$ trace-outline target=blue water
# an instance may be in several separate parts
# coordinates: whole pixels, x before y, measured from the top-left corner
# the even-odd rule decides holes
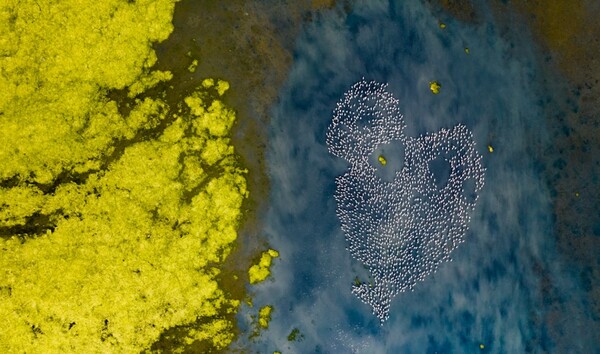
[[[578,290],[555,247],[551,198],[542,175],[540,154],[552,141],[537,97],[541,94],[535,52],[525,29],[520,44],[503,37],[490,19],[475,26],[444,19],[447,29],[439,29],[437,18],[419,1],[369,1],[356,2],[350,14],[334,11],[316,16],[298,39],[292,68],[277,105],[273,107],[267,160],[272,189],[263,232],[271,246],[280,252],[280,258],[274,262],[273,279],[255,287],[254,309],[246,309],[240,317],[243,327],[259,306],[270,304],[275,307],[270,328],[248,344],[258,353],[271,353],[276,349],[286,353],[514,353],[552,351],[557,339],[549,337],[542,318],[549,309],[541,291],[542,278],[549,279],[562,293],[577,298]],[[335,210],[335,178],[347,170],[344,162],[328,153],[325,136],[335,104],[347,89],[363,77],[389,83],[388,90],[398,98],[407,124],[406,134],[411,137],[464,123],[472,131],[486,169],[486,180],[464,244],[454,251],[451,262],[442,264],[437,272],[418,284],[414,292],[402,293],[393,300],[389,321],[382,326],[369,308],[350,293],[354,277],[367,278],[366,270],[349,255]],[[429,81],[441,82],[441,94],[433,95],[429,90]],[[303,339],[291,342],[286,338],[295,327],[299,329]],[[588,343],[572,339],[574,352],[583,352]]]

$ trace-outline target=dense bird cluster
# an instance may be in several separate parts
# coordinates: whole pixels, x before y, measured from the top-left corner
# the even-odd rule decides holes
[[[349,171],[336,179],[337,214],[346,237],[349,252],[369,269],[373,279],[371,283],[358,283],[353,286],[353,293],[373,308],[373,313],[383,322],[388,319],[391,300],[400,292],[412,290],[417,282],[423,280],[444,261],[450,261],[450,254],[464,239],[472,213],[478,199],[478,193],[484,185],[484,169],[481,163],[481,155],[477,153],[472,133],[462,125],[413,138],[404,136],[405,123],[398,107],[398,101],[386,89],[388,85],[373,81],[368,82],[363,79],[352,86],[338,103],[327,133],[327,144],[331,153],[349,162]],[[369,157],[380,145],[397,141],[405,146],[404,166],[389,183],[376,175],[376,167],[369,162]],[[433,163],[437,160],[448,167],[449,175],[441,182]]]

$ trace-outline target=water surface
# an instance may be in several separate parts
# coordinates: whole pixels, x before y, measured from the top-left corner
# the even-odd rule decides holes
[[[544,181],[542,153],[551,142],[551,127],[547,127],[539,97],[543,88],[531,39],[523,29],[520,42],[504,36],[490,18],[477,25],[460,23],[447,18],[444,30],[428,8],[418,2],[365,1],[356,3],[349,14],[336,10],[316,17],[297,40],[294,61],[287,81],[272,112],[267,161],[271,183],[270,206],[264,221],[264,234],[282,257],[274,263],[273,279],[257,287],[254,306],[275,305],[271,327],[249,345],[261,354],[278,350],[288,353],[434,353],[507,352],[511,353],[553,351],[557,338],[549,338],[544,316],[550,305],[544,298],[544,282],[550,281],[578,307],[583,302],[579,286],[570,275],[570,270],[555,249],[555,233],[551,196]],[[388,90],[397,97],[407,125],[405,133],[412,137],[461,124],[471,130],[487,171],[486,181],[464,242],[452,254],[453,261],[441,264],[438,271],[417,285],[414,292],[400,293],[392,303],[389,320],[382,327],[369,308],[350,293],[355,277],[368,278],[365,268],[350,257],[335,211],[335,178],[348,169],[344,162],[328,153],[324,138],[336,103],[348,88],[363,77],[389,83]],[[594,346],[584,339],[561,338],[574,341],[571,347],[577,352]],[[438,80],[442,86],[440,95],[431,94],[428,82]],[[296,327],[301,335],[291,342],[287,337]],[[249,318],[248,312],[241,315],[242,323]]]

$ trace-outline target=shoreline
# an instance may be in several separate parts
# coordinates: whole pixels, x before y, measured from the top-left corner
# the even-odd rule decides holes
[[[241,167],[248,170],[246,177],[249,196],[242,204],[243,215],[238,228],[238,236],[230,253],[221,267],[221,273],[218,279],[219,285],[231,298],[246,301],[251,298],[251,292],[248,288],[248,270],[253,263],[269,246],[265,237],[260,234],[264,214],[268,208],[270,184],[265,158],[270,117],[269,110],[277,100],[279,90],[285,81],[292,62],[295,39],[305,22],[310,21],[314,13],[332,8],[335,1],[293,2],[272,6],[264,2],[231,1],[222,3],[210,0],[194,2],[183,0],[176,5],[173,20],[174,30],[167,40],[155,46],[158,59],[155,70],[170,70],[173,74],[167,99],[170,104],[180,101],[187,91],[207,77],[228,81],[231,88],[222,101],[236,112],[236,119],[230,137]],[[243,336],[237,324],[237,312],[226,316],[234,325],[235,342]],[[195,59],[197,64],[192,72],[188,69]],[[168,342],[156,341],[155,346],[168,345]],[[174,328],[166,334],[176,334],[179,328]]]

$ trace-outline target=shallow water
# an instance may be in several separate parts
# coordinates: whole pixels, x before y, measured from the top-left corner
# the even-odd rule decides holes
[[[255,308],[268,304],[274,305],[271,326],[260,337],[245,344],[263,354],[279,349],[285,353],[377,353],[476,352],[480,351],[509,353],[553,351],[560,341],[568,341],[575,352],[593,351],[594,343],[584,337],[549,338],[545,314],[550,310],[542,288],[548,278],[576,308],[585,301],[579,284],[569,275],[571,271],[555,248],[555,232],[550,193],[544,181],[543,165],[554,157],[541,154],[551,142],[552,127],[547,127],[540,95],[543,88],[531,40],[524,30],[519,43],[501,35],[491,20],[475,26],[448,20],[443,30],[428,8],[418,2],[365,1],[356,3],[349,14],[333,11],[316,17],[297,41],[294,61],[287,81],[272,112],[267,161],[271,183],[270,207],[265,217],[263,233],[280,255],[273,268],[273,279],[256,287]],[[363,77],[389,83],[388,90],[398,98],[407,126],[405,133],[413,137],[464,123],[472,132],[486,170],[486,180],[465,241],[452,254],[452,262],[441,264],[437,272],[416,285],[414,292],[400,293],[392,302],[389,320],[382,327],[370,308],[350,293],[355,277],[367,278],[367,271],[347,253],[333,198],[335,179],[347,169],[344,162],[328,153],[325,136],[335,105],[349,87]],[[442,84],[440,95],[430,93],[429,82],[435,80]],[[249,326],[249,308],[240,315],[241,326]],[[291,342],[287,337],[295,327],[303,337]]]

